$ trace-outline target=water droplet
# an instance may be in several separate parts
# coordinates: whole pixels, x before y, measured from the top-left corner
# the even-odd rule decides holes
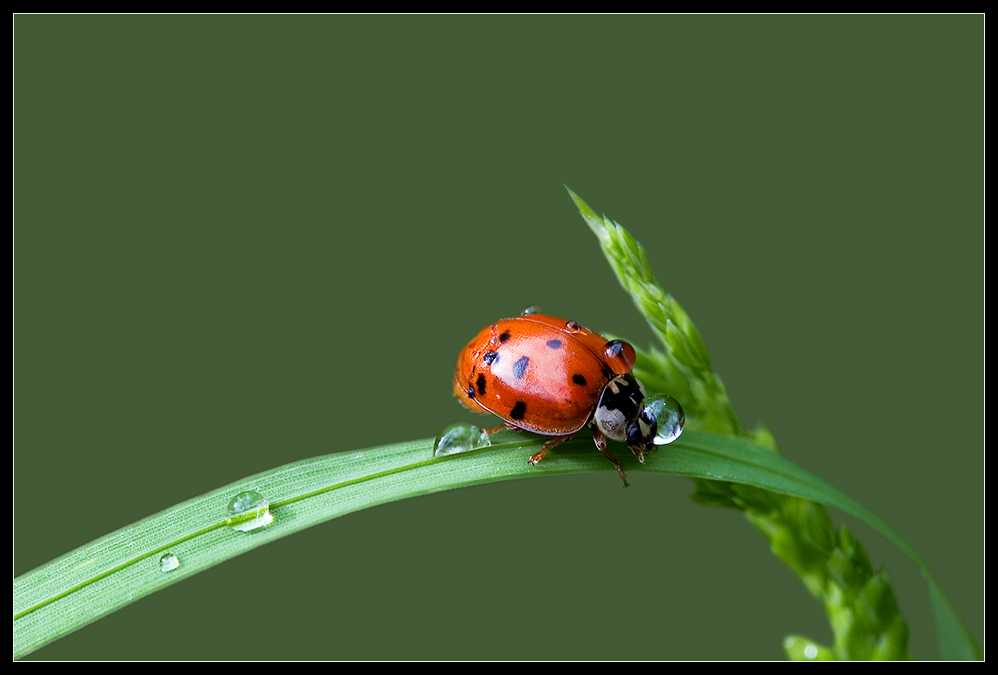
[[[163,572],[169,572],[179,567],[180,563],[179,558],[175,555],[171,553],[164,553],[159,560],[160,570]]]
[[[818,655],[819,651],[818,646],[812,643],[805,646],[803,651],[805,658],[811,660],[815,659]]]
[[[484,430],[474,425],[458,423],[446,427],[437,438],[434,444],[433,456],[437,457],[466,452],[480,448],[489,447],[491,443],[489,436]]]
[[[540,314],[542,311],[540,307],[535,305],[531,305],[523,310],[522,315],[527,316],[535,314]]]
[[[685,413],[677,400],[664,394],[655,394],[644,399],[644,406],[657,420],[658,430],[653,441],[654,445],[664,445],[675,441],[682,433],[685,423]]]
[[[260,493],[254,490],[246,490],[233,497],[228,504],[226,524],[236,530],[246,532],[265,526],[273,521],[273,516],[269,510],[269,501]]]

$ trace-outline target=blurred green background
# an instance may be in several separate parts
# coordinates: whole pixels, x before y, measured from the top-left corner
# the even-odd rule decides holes
[[[20,16],[14,17],[14,574],[21,574],[103,534],[243,476],[311,456],[433,436],[449,422],[478,420],[454,401],[449,383],[457,352],[484,324],[532,305],[647,346],[653,338],[614,278],[562,185],[628,228],[648,249],[659,279],[697,323],[743,422],[769,426],[786,456],[878,513],[919,552],[978,641],[983,638],[984,438],[983,16]],[[608,462],[607,473],[520,481],[441,493],[358,512],[262,548],[142,600],[33,654],[36,659],[782,659],[782,636],[795,632],[830,641],[825,613],[741,515],[691,504],[692,482],[629,470],[633,487],[623,491]],[[873,531],[845,520],[892,577],[917,658],[938,658],[925,587],[913,565]]]

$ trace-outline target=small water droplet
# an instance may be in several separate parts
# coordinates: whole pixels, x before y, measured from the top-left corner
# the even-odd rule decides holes
[[[784,639],[783,645],[788,657],[792,660],[799,661],[803,660],[812,661],[831,661],[836,660],[835,655],[831,650],[815,642],[809,638],[797,635],[799,636],[789,636]]]
[[[260,493],[254,490],[247,490],[234,496],[228,503],[226,524],[236,530],[246,532],[265,526],[273,521],[273,516],[269,510],[269,501]]]
[[[437,438],[434,444],[433,456],[437,457],[466,452],[477,449],[490,446],[491,442],[487,433],[482,429],[474,425],[458,423],[446,427]]]
[[[175,554],[169,553],[164,553],[159,560],[160,570],[163,572],[169,572],[179,567],[180,563],[179,559]]]
[[[542,311],[540,307],[535,305],[531,305],[523,310],[522,315],[527,316],[535,314],[540,314]]]
[[[656,435],[653,441],[654,445],[664,445],[675,441],[682,433],[685,423],[685,413],[677,400],[670,396],[662,394],[655,394],[644,399],[644,407],[656,418],[658,427]]]

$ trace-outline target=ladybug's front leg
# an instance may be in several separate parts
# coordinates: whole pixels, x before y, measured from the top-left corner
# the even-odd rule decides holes
[[[555,437],[550,440],[543,445],[540,451],[535,454],[528,459],[528,463],[535,465],[542,460],[548,450],[553,447],[559,444],[569,440],[575,435],[573,434],[569,434],[571,435]]]
[[[606,437],[597,425],[592,426],[594,441],[597,447],[605,457],[613,463],[621,480],[622,480],[624,487],[630,487],[625,474],[618,460],[606,447]]]

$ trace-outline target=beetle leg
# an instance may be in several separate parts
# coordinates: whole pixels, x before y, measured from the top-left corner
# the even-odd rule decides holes
[[[624,487],[629,487],[629,483],[618,459],[606,448],[606,437],[598,427],[594,425],[592,429],[594,437],[594,441],[597,447],[606,458],[613,463],[621,480],[622,480]]]
[[[639,462],[644,463],[645,461],[645,451],[641,448],[637,446],[633,446],[629,445],[629,448],[634,456],[637,458]]]
[[[573,434],[569,434],[571,435],[555,437],[550,440],[543,445],[540,451],[535,454],[528,459],[528,463],[535,465],[542,460],[548,450],[553,447],[559,444],[569,440],[575,435]]]

